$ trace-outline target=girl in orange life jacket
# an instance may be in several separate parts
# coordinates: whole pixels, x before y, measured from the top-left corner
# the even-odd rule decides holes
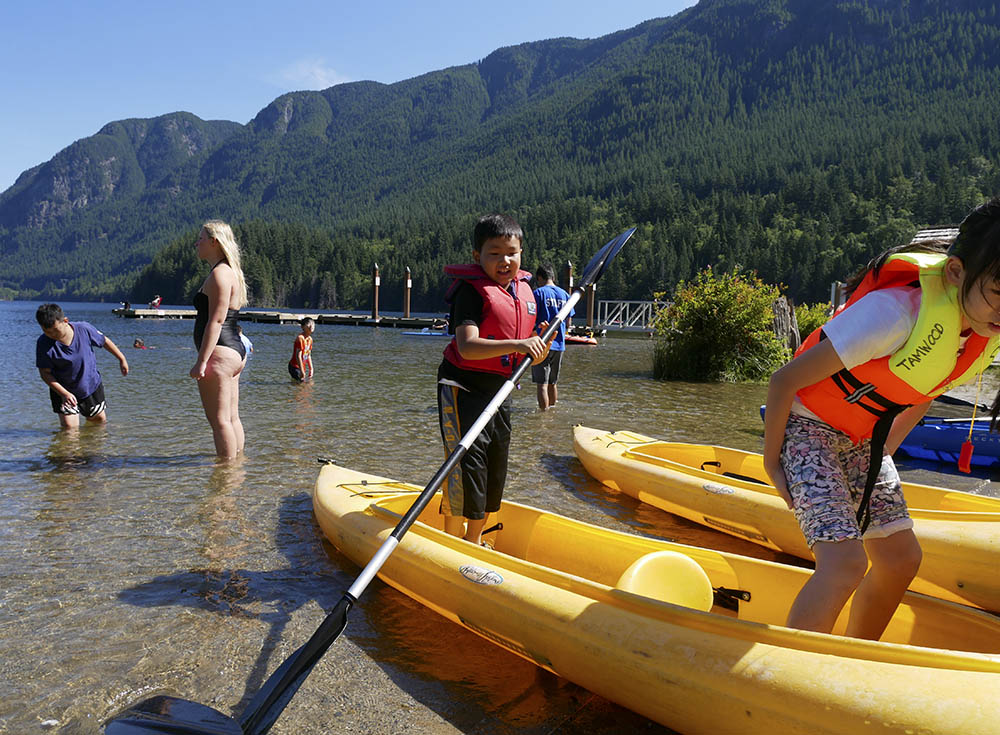
[[[780,494],[794,512],[816,559],[816,571],[795,599],[786,624],[791,627],[830,633],[847,599],[854,594],[846,635],[878,640],[919,567],[921,555],[890,455],[926,411],[931,398],[982,373],[1000,347],[1000,198],[995,198],[972,211],[962,223],[954,243],[938,241],[898,247],[876,259],[848,285],[852,293],[846,305],[825,325],[807,338],[793,360],[775,372],[770,381],[765,419],[764,466]],[[1000,406],[999,394],[993,408],[994,426]]]

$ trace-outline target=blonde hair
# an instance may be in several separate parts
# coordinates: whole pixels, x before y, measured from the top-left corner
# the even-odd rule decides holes
[[[232,230],[228,224],[220,220],[209,220],[203,224],[203,228],[221,247],[225,260],[235,273],[237,280],[238,309],[248,304],[248,293],[245,279],[241,264],[239,247]]]

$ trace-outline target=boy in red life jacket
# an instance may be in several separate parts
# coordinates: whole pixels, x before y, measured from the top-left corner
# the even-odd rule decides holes
[[[516,368],[521,355],[526,355],[536,363],[544,359],[549,347],[535,332],[536,306],[527,271],[520,270],[523,233],[518,223],[510,216],[495,214],[479,218],[473,233],[473,265],[445,266],[445,272],[456,278],[445,297],[451,305],[450,323],[455,335],[446,348],[438,373],[438,403],[440,428],[447,455],[453,451],[469,426],[473,424]],[[506,478],[511,431],[510,397],[502,405],[444,483],[441,507],[446,532],[480,545],[488,514],[499,510]],[[549,325],[543,323],[539,333]]]
[[[825,325],[807,338],[793,360],[775,372],[770,381],[765,419],[764,466],[779,493],[793,511],[816,558],[816,570],[797,597],[788,615],[787,626],[830,633],[847,600],[854,594],[846,635],[878,640],[919,568],[921,555],[891,455],[937,395],[979,376],[1000,349],[1000,197],[973,210],[963,221],[955,242],[937,241],[902,246],[884,253],[851,281],[849,302]],[[1000,393],[993,406],[994,427],[1000,406]]]

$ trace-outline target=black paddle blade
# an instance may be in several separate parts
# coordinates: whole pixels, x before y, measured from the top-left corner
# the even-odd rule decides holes
[[[212,708],[189,701],[167,696],[156,696],[132,706],[107,723],[104,731],[106,735],[148,735],[158,733],[169,733],[175,735],[243,735],[244,731],[234,719]]]
[[[626,242],[635,233],[636,228],[632,227],[607,243],[595,254],[585,268],[577,287],[583,289],[598,281],[606,268],[617,255]]]
[[[268,731],[324,653],[346,627],[348,614],[353,602],[346,593],[308,641],[284,661],[272,674],[248,704],[239,722],[211,708],[191,701],[165,696],[153,697],[134,705],[108,722],[105,727],[105,735],[150,735],[156,733],[168,733],[176,735],[262,735]]]
[[[348,621],[348,615],[354,600],[346,593],[320,625],[312,637],[278,667],[265,682],[249,703],[240,718],[240,732],[249,735],[263,735],[267,733],[314,667],[330,646],[343,633]]]

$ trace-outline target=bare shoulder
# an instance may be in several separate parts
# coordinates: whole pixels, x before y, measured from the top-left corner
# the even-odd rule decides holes
[[[209,275],[209,278],[215,278],[224,283],[231,283],[236,280],[235,271],[227,262],[219,262],[213,269]]]
[[[232,299],[232,295],[236,287],[236,278],[233,270],[227,263],[220,263],[209,273],[201,289],[209,298],[211,304],[224,303],[228,307]]]
[[[207,292],[211,290],[219,294],[230,291],[236,285],[236,278],[234,270],[228,264],[223,262],[214,267],[206,279],[203,289]]]

